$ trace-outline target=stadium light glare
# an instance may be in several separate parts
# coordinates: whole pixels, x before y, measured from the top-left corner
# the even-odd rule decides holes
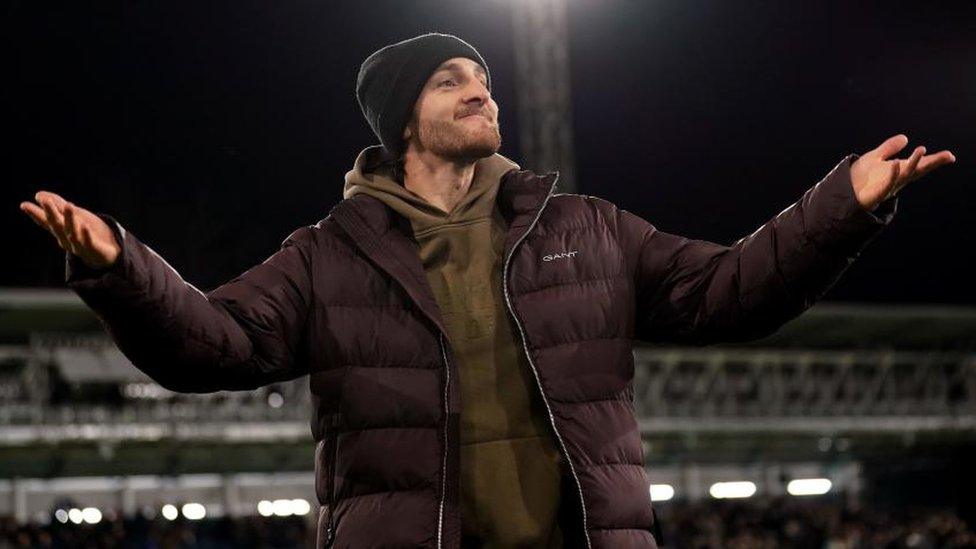
[[[291,500],[283,499],[279,499],[272,502],[273,513],[274,515],[283,517],[293,515],[293,506]]]
[[[735,481],[733,482],[720,482],[712,484],[709,491],[710,495],[714,498],[721,499],[748,498],[755,494],[756,490],[756,486],[753,482],[745,481]]]
[[[260,515],[266,517],[272,516],[274,511],[272,502],[268,500],[261,500],[258,504],[257,508]]]
[[[81,509],[73,508],[68,511],[68,518],[75,524],[81,524],[83,521],[83,515]]]
[[[178,516],[178,510],[175,506],[171,504],[167,504],[162,507],[161,513],[166,519],[171,521],[175,520]]]
[[[306,515],[310,512],[311,508],[309,502],[303,499],[292,499],[291,502],[293,514],[302,516]]]
[[[182,506],[182,513],[188,520],[198,520],[204,518],[206,515],[206,509],[201,503],[187,503]]]
[[[651,484],[649,488],[650,496],[652,501],[667,501],[673,498],[675,492],[673,486],[666,484]]]
[[[87,507],[81,511],[83,520],[90,524],[96,524],[101,521],[102,517],[102,513],[97,508],[91,507]]]
[[[69,519],[67,510],[61,509],[57,509],[54,514],[56,520],[62,523],[67,523]]]
[[[832,486],[832,482],[828,479],[824,478],[809,478],[805,479],[795,479],[789,482],[787,486],[787,491],[790,495],[797,496],[802,496],[821,495],[829,492]]]

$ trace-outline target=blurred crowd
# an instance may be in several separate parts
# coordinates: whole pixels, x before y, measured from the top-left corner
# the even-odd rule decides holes
[[[708,501],[696,503],[666,502],[657,505],[667,548],[680,549],[756,548],[841,549],[881,548],[886,549],[926,549],[976,547],[976,535],[971,527],[950,510],[923,509],[882,512],[833,501],[793,500]],[[306,517],[278,517],[210,518],[193,521],[182,519],[171,521],[159,517],[152,519],[141,516],[125,519],[112,515],[94,525],[57,522],[21,525],[9,517],[0,518],[0,548],[154,548],[315,548],[314,513]]]
[[[315,526],[308,517],[272,517],[252,516],[240,518],[208,518],[190,521],[182,518],[172,521],[159,517],[151,519],[138,515],[133,518],[108,517],[96,524],[61,523],[54,520],[48,525],[35,524],[19,525],[10,517],[0,518],[0,549],[19,548],[124,549],[175,549],[190,548],[213,549],[248,548],[315,548]]]
[[[760,549],[785,547],[801,549],[926,549],[976,547],[975,530],[951,510],[931,509],[906,509],[884,512],[836,501],[799,500],[793,498],[765,500],[713,500],[691,504],[667,502],[657,507],[667,547],[703,549]]]

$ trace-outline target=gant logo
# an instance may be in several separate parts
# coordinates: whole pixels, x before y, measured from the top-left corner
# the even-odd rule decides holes
[[[559,259],[570,259],[574,258],[578,254],[578,250],[571,251],[563,252],[543,256],[542,260],[547,262]]]

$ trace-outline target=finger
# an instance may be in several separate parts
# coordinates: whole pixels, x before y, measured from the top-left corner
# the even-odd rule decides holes
[[[64,233],[63,219],[54,208],[49,198],[42,201],[48,223],[52,232],[57,239],[62,248],[67,251],[72,251],[71,247]]]
[[[34,203],[25,201],[20,204],[20,209],[24,212],[38,225],[47,230],[50,230],[46,219],[46,215],[43,209]]]
[[[65,220],[66,234],[71,242],[77,249],[81,249],[79,222],[78,218],[75,214],[75,209],[71,203],[67,202],[65,205]]]
[[[60,231],[66,235],[66,229],[64,225],[64,211],[67,201],[59,195],[55,193],[47,191],[40,191],[34,196],[40,200],[42,205],[47,204],[51,206],[56,214],[57,219],[60,221]]]
[[[39,205],[47,211],[49,208],[55,215],[55,219],[60,220],[63,214],[62,209],[56,199],[54,194],[48,192],[42,191],[35,194],[35,199]]]
[[[52,235],[58,242],[61,246],[61,241],[52,225],[48,220],[46,211],[40,207],[30,202],[23,202],[21,205],[21,210],[28,214],[33,221]]]
[[[885,197],[886,199],[892,196],[896,191],[896,187],[895,183],[898,181],[900,170],[900,162],[897,161],[892,163],[892,171],[890,179],[888,185],[889,190],[886,192]]]
[[[906,182],[912,180],[920,160],[926,151],[925,146],[918,146],[913,152],[909,159],[908,158],[906,168],[901,176]]]
[[[890,137],[875,149],[869,153],[877,156],[882,159],[887,159],[901,151],[908,144],[908,138],[903,134],[897,134],[897,135]]]
[[[916,170],[916,178],[920,178],[935,169],[943,165],[955,163],[955,158],[950,151],[945,150],[932,155],[927,155],[922,157]]]
[[[63,212],[63,208],[66,201],[64,198],[57,194],[49,191],[40,191],[34,196],[38,201],[42,201],[50,202],[58,212]]]
[[[888,194],[889,197],[897,194],[906,185],[917,178],[915,170],[925,151],[924,147],[920,146],[915,149],[910,157],[906,160],[896,160],[896,163],[899,164],[900,174],[896,179],[893,186]],[[900,165],[904,165],[903,169]]]
[[[59,232],[63,232],[63,217],[53,204],[50,199],[44,199],[41,203],[46,215],[47,220],[52,227]]]

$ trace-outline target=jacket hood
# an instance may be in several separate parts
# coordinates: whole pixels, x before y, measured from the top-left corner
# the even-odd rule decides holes
[[[357,194],[368,194],[380,200],[392,209],[410,220],[416,232],[448,222],[459,222],[485,215],[485,208],[494,205],[501,178],[507,172],[520,169],[518,164],[497,153],[478,160],[475,166],[475,174],[468,192],[449,214],[408,189],[394,179],[392,172],[392,160],[380,145],[374,145],[366,148],[359,153],[351,170],[346,173],[342,198],[347,199]]]

